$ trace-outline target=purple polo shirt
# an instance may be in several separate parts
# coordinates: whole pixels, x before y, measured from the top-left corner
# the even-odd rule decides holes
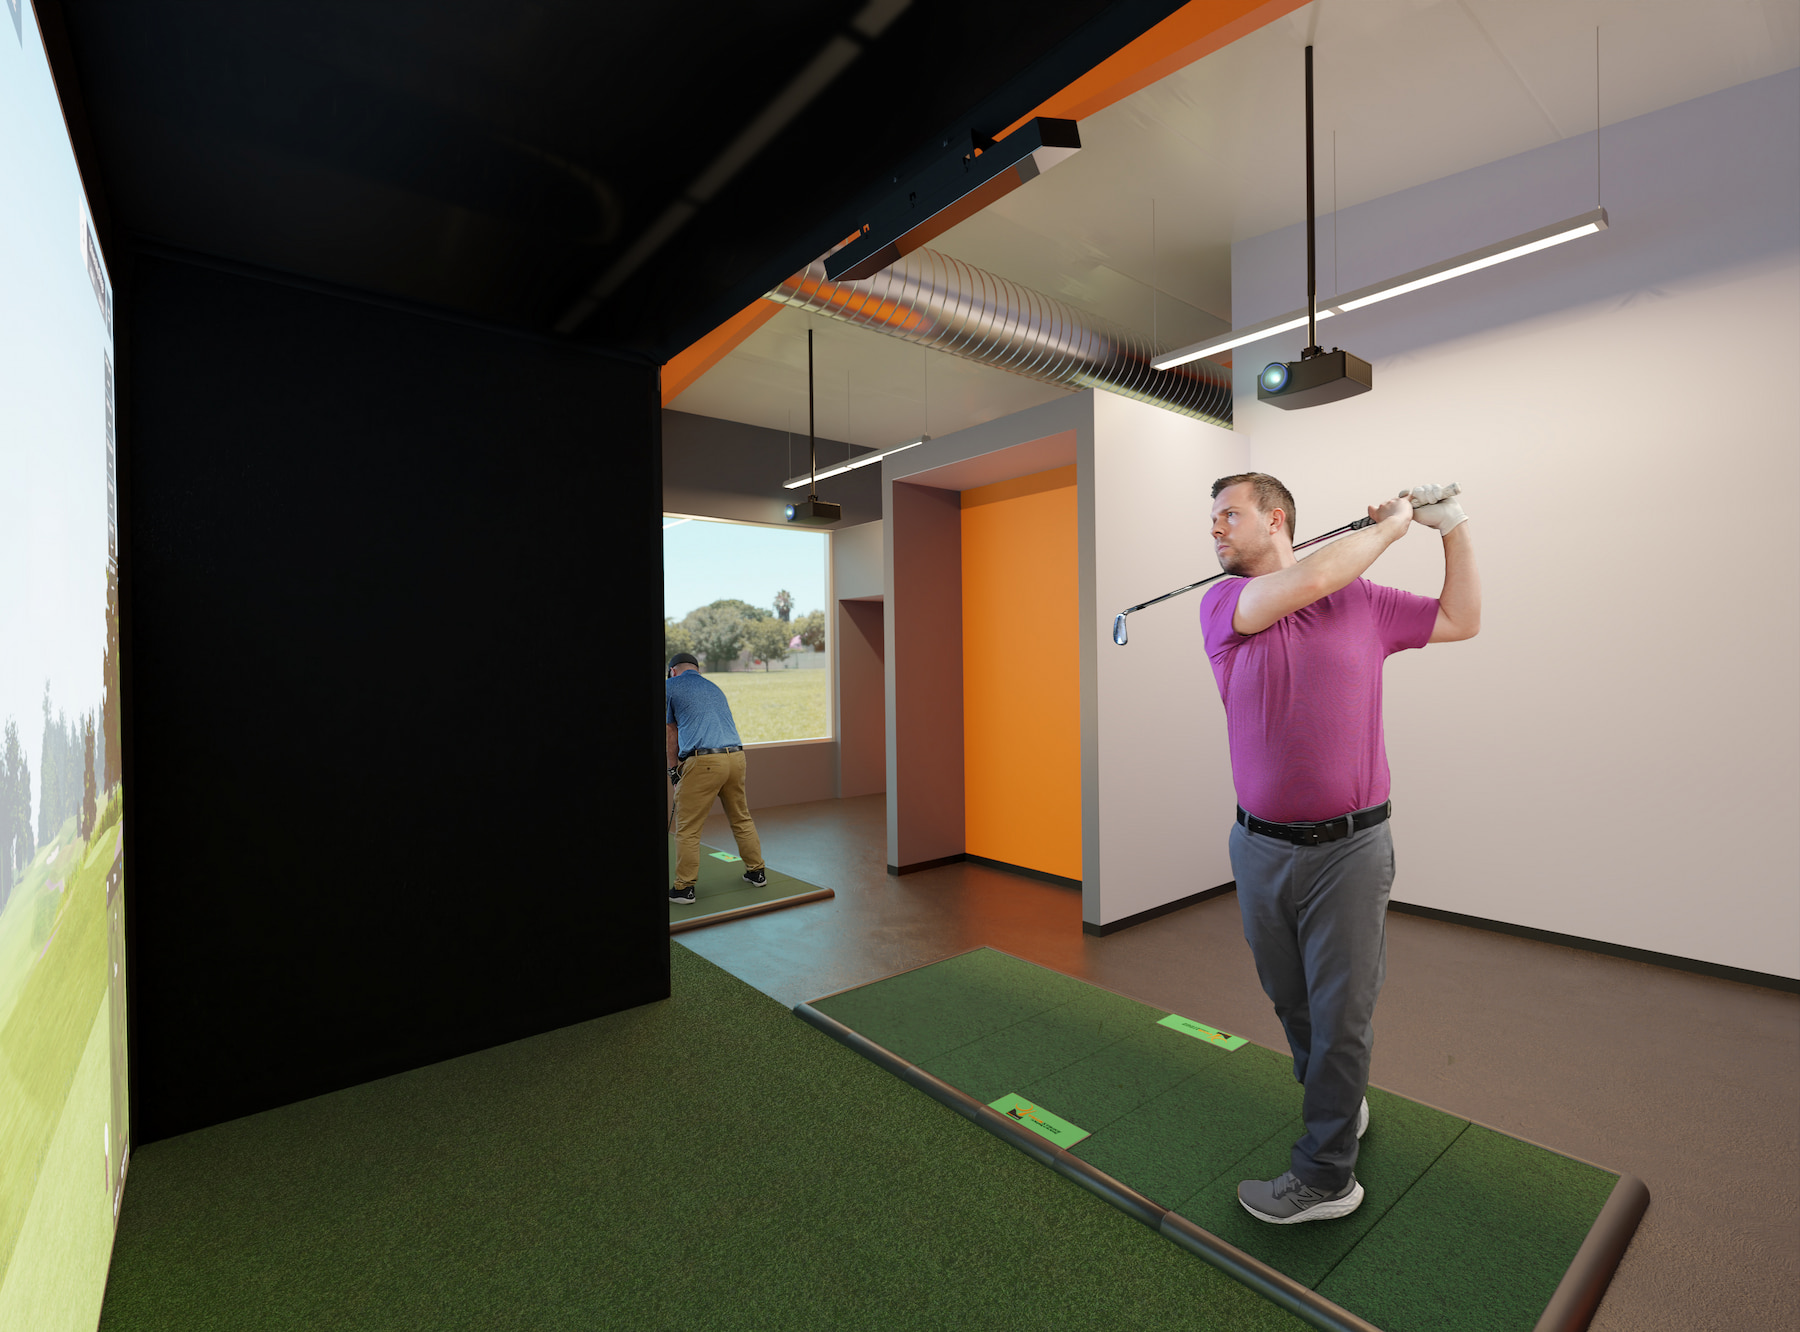
[[[1233,578],[1212,586],[1203,597],[1200,612],[1204,641],[1226,711],[1233,775],[1239,805],[1255,816],[1273,822],[1313,822],[1381,804],[1390,797],[1390,777],[1383,734],[1382,665],[1392,652],[1425,646],[1435,623],[1439,601],[1359,579],[1339,591],[1290,614],[1256,635],[1239,635],[1231,624],[1247,579]]]

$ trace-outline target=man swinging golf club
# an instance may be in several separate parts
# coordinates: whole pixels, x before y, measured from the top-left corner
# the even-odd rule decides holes
[[[746,756],[724,692],[700,673],[697,658],[683,651],[669,661],[665,686],[668,775],[674,786],[674,810],[678,843],[676,881],[667,894],[671,903],[688,904],[695,902],[701,828],[716,796],[722,803],[730,821],[739,856],[745,865],[744,879],[756,887],[767,883],[759,838],[749,812],[745,794]]]
[[[1255,1218],[1280,1225],[1341,1217],[1357,1209],[1364,1195],[1353,1171],[1369,1112],[1365,1096],[1372,1049],[1372,1015],[1385,974],[1385,911],[1394,874],[1389,773],[1382,729],[1382,666],[1394,651],[1471,638],[1479,631],[1481,589],[1456,485],[1421,485],[1367,509],[1373,523],[1297,561],[1292,549],[1296,505],[1286,486],[1267,474],[1245,473],[1215,481],[1211,533],[1221,566],[1236,577],[1213,586],[1203,597],[1200,614],[1205,645],[1224,702],[1238,810],[1228,845],[1245,932],[1262,985],[1284,1027],[1303,1096],[1304,1135],[1292,1147],[1290,1169],[1274,1180],[1245,1180],[1238,1186],[1239,1201]],[[1437,600],[1372,583],[1361,575],[1417,521],[1441,534],[1446,574]]]

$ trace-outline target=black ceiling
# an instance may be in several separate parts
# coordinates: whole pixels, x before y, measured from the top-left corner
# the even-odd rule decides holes
[[[1180,6],[1177,0],[1042,0],[1030,7],[998,0],[913,0],[872,40],[854,26],[867,0],[778,0],[702,5],[450,0],[239,0],[145,5],[112,0],[40,0],[40,16],[84,168],[112,238],[168,246],[549,335],[731,142],[835,37],[863,48],[843,71],[567,335],[660,362],[847,235],[882,196],[941,159],[944,140],[996,132]]]

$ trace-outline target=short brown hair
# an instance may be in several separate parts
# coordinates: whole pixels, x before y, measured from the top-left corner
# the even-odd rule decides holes
[[[1252,472],[1219,478],[1213,483],[1211,494],[1215,500],[1224,489],[1240,484],[1249,484],[1252,488],[1256,506],[1261,513],[1268,514],[1279,508],[1284,514],[1288,535],[1291,542],[1296,534],[1295,500],[1287,487],[1275,477],[1267,474]]]

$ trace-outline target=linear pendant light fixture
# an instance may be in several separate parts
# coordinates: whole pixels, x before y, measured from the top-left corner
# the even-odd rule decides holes
[[[852,470],[879,462],[885,458],[928,442],[932,437],[927,434],[906,443],[858,455],[815,474],[803,474],[789,479],[783,483],[785,488],[794,489],[807,485],[814,475],[819,479],[826,479]]]
[[[1607,229],[1609,220],[1602,206],[1573,217],[1340,296],[1320,304],[1315,320],[1322,320]],[[1301,327],[1308,323],[1308,311],[1300,310],[1166,353],[1150,362],[1160,371]]]

